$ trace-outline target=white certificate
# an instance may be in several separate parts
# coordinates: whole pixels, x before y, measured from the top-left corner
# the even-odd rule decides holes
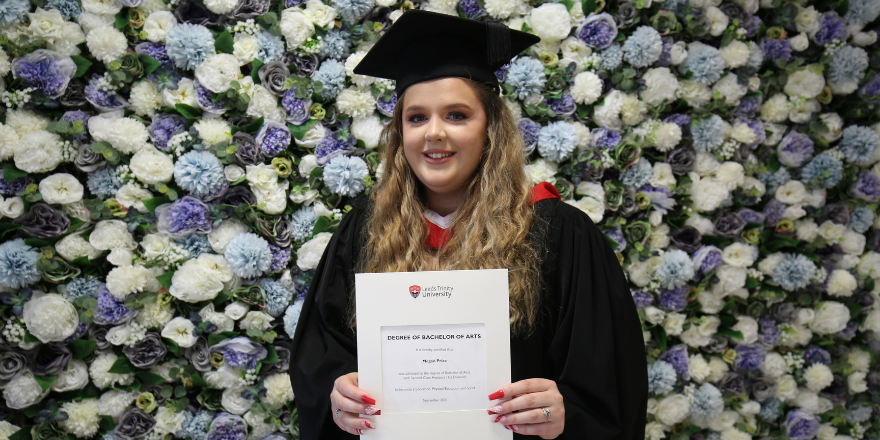
[[[359,386],[377,400],[376,406],[383,411],[379,416],[361,416],[376,421],[377,430],[364,430],[364,436],[383,440],[482,439],[512,439],[512,432],[493,422],[486,410],[498,403],[488,400],[488,396],[510,382],[510,338],[507,269],[485,270],[356,274],[356,291]]]

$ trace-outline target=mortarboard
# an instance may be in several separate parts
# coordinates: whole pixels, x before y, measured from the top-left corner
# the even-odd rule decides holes
[[[420,82],[443,77],[463,77],[487,83],[499,90],[499,84],[494,72],[523,50],[540,41],[540,37],[508,28],[505,24],[497,22],[485,22],[422,10],[409,10],[401,15],[397,20],[374,45],[354,69],[353,73],[395,80],[398,97],[410,85]]]

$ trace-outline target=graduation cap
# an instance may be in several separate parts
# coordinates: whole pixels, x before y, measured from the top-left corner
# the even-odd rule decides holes
[[[540,41],[540,37],[508,28],[505,24],[496,22],[484,22],[445,14],[413,9],[403,13],[376,43],[354,69],[353,73],[395,80],[398,97],[410,85],[420,82],[443,77],[463,77],[486,83],[500,90],[499,84],[494,72],[523,50]]]

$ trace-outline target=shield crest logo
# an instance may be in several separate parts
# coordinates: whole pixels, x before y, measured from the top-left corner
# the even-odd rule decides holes
[[[411,295],[413,298],[417,298],[419,296],[420,292],[420,286],[414,285],[415,286],[410,286],[409,291]]]

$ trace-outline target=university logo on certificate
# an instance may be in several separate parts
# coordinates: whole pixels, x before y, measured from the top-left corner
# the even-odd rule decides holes
[[[488,401],[488,395],[510,382],[510,344],[508,274],[506,269],[355,274],[359,386],[375,398],[382,412],[380,416],[362,416],[377,421],[377,430],[364,431],[364,435],[383,440],[481,439],[512,439],[512,432],[493,422],[486,410],[498,403]]]

